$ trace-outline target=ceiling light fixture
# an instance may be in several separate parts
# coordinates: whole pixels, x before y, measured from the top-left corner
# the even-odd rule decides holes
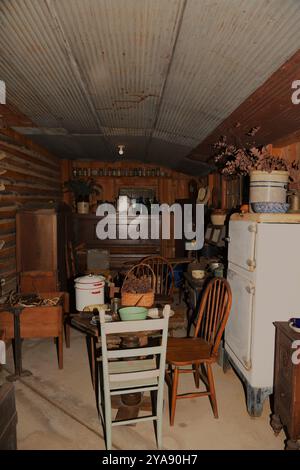
[[[120,156],[124,155],[124,153],[125,145],[118,145],[118,153]]]

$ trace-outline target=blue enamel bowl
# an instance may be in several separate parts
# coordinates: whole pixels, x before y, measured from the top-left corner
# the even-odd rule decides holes
[[[255,203],[251,203],[252,210],[257,213],[286,213],[289,208],[290,205],[288,203],[274,202],[253,202]]]

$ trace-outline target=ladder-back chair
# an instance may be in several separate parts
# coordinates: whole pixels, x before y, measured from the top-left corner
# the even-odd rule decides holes
[[[169,314],[165,314],[163,318],[155,319],[110,322],[105,323],[104,311],[100,311],[102,357],[99,363],[100,372],[99,377],[99,414],[103,425],[107,451],[112,448],[112,437],[111,432],[113,426],[126,425],[142,421],[154,421],[158,449],[162,447],[162,427],[163,393],[165,370],[165,364]],[[150,392],[153,404],[152,414],[145,416],[139,416],[133,419],[113,420],[112,415],[111,396],[119,395]],[[133,334],[142,331],[162,331],[160,338],[160,345],[123,349],[107,350],[107,335],[117,335],[127,333]]]
[[[166,258],[159,256],[150,256],[143,259],[142,262],[150,266],[154,272],[155,278],[155,304],[165,305],[173,303],[173,294],[175,282],[175,278],[173,268]]]
[[[175,411],[177,399],[191,398],[203,396],[209,396],[213,410],[214,417],[218,418],[217,402],[211,365],[217,361],[219,345],[227,322],[231,307],[232,299],[231,289],[228,282],[222,278],[215,278],[210,281],[205,290],[200,305],[198,318],[193,338],[168,338],[167,357],[168,370],[166,374],[166,380],[170,388],[170,425],[174,424]],[[178,395],[177,392],[179,377],[179,373],[193,373],[196,387],[199,388],[200,382],[200,378],[204,383],[207,390],[202,392],[196,392]],[[187,370],[185,366],[192,366]]]

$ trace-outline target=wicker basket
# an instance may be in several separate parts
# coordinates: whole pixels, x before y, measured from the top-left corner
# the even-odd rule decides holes
[[[154,303],[154,294],[155,276],[152,268],[148,265],[141,263],[135,266],[128,271],[125,277],[124,282],[128,278],[129,274],[135,271],[139,272],[142,274],[148,274],[152,278],[151,280],[152,290],[148,292],[144,293],[136,293],[124,292],[121,288],[121,306],[132,306],[151,307]]]
[[[122,292],[121,295],[121,305],[124,306],[136,306],[151,307],[154,303],[154,292],[152,291],[150,292],[141,294],[135,293]]]

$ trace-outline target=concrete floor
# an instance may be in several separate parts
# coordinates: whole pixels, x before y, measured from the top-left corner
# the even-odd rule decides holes
[[[64,370],[58,370],[55,347],[52,340],[26,340],[23,346],[23,364],[26,369],[30,369],[34,376],[15,382],[18,419],[18,449],[63,449],[67,450],[104,449],[103,432],[98,420],[90,377],[84,335],[72,330],[71,349],[64,348]],[[232,370],[224,374],[219,366],[215,364],[214,371],[219,411],[219,420],[214,419],[208,397],[179,401],[177,405],[175,424],[171,429],[168,419],[167,392],[164,414],[163,444],[165,449],[206,449],[210,450],[217,449],[284,449],[284,434],[275,437],[269,424],[270,409],[268,401],[265,403],[263,415],[259,418],[252,418],[247,414],[242,384]],[[156,449],[152,423],[140,423],[135,426],[118,427],[113,429],[113,449]],[[181,377],[181,391],[191,391],[193,387],[193,380],[189,373]],[[7,370],[13,370],[11,350],[8,354],[8,364],[0,374],[3,380]]]

